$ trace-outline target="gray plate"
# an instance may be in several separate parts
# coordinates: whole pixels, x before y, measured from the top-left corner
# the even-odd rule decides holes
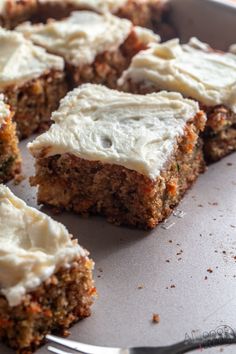
[[[71,338],[90,344],[113,346],[150,346],[165,345],[191,337],[215,330],[220,326],[236,327],[236,263],[236,190],[236,153],[211,166],[205,174],[201,176],[193,188],[188,193],[178,208],[185,214],[182,218],[172,215],[165,224],[159,226],[151,232],[147,232],[110,225],[101,218],[94,217],[87,219],[71,214],[62,214],[53,217],[67,226],[70,232],[79,237],[79,242],[90,251],[96,263],[95,278],[99,296],[93,308],[93,313],[91,317],[80,322],[71,329]],[[220,6],[210,1],[196,0],[173,0],[175,18],[183,38],[195,33],[205,41],[215,25],[214,37],[211,37],[211,42],[221,48],[231,43],[229,39],[232,34],[230,28],[235,25],[236,13]],[[36,206],[35,189],[30,187],[26,178],[19,186],[10,185],[13,191],[31,206]],[[33,175],[33,162],[26,150],[26,141],[21,144],[24,161],[23,173],[27,176]],[[160,324],[153,324],[151,320],[154,312],[160,314]],[[214,13],[215,19],[214,24],[209,24],[209,8]],[[236,353],[236,347],[224,347],[224,353]],[[14,353],[1,345],[0,354],[9,354]],[[222,348],[205,350],[205,353],[218,353]],[[48,350],[44,346],[36,353],[46,354]],[[190,24],[197,24],[198,18],[198,28]],[[204,5],[207,11],[204,17]],[[219,21],[223,23],[219,28]],[[43,209],[51,215],[49,210]],[[231,16],[234,22],[230,21]],[[225,30],[223,34],[222,26]]]

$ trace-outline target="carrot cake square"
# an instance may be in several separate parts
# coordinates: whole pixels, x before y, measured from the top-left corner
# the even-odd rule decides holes
[[[125,224],[145,228],[152,228],[169,215],[186,191],[204,169],[204,164],[199,136],[205,125],[205,114],[200,110],[197,102],[183,98],[180,94],[163,92],[146,95],[135,95],[112,90],[100,85],[84,84],[70,93],[62,100],[59,109],[51,115],[54,123],[47,132],[36,138],[29,146],[29,150],[36,160],[36,174],[31,179],[31,186],[38,186],[38,202],[67,210],[73,210],[78,213],[103,214],[108,220],[117,224]]]
[[[23,33],[25,37],[33,41],[34,43],[43,47],[49,52],[61,56],[65,60],[68,77],[72,87],[78,86],[80,84],[89,82],[94,83],[104,84],[110,87],[116,87],[118,77],[121,75],[122,71],[126,69],[130,63],[132,57],[139,51],[147,47],[147,43],[154,41],[159,41],[159,36],[147,29],[138,28],[134,27],[130,21],[113,16],[109,13],[103,14],[99,14],[89,11],[78,11],[72,13],[69,17],[61,21],[50,20],[45,24],[38,24],[24,23],[16,29]]]
[[[15,123],[12,122],[12,118],[13,114],[10,110],[9,106],[4,102],[3,94],[0,94],[0,148],[1,146],[0,155],[0,183],[6,182],[15,177],[20,172],[21,162],[20,153],[18,147],[18,139],[16,134]]]
[[[37,10],[37,0],[0,0],[0,26],[5,27],[9,29],[13,28],[19,24],[29,19]]]
[[[93,262],[88,258],[88,252],[79,246],[78,242],[72,237],[64,226],[43,213],[26,205],[26,203],[17,197],[5,185],[0,185],[0,313],[0,339],[19,353],[31,353],[41,344],[46,334],[53,332],[63,332],[73,323],[89,315],[93,298],[96,293],[92,277]]]
[[[68,0],[64,1],[58,0],[38,0],[39,7],[36,16],[37,22],[44,22],[49,18],[61,19],[70,15],[72,11],[85,10],[94,11],[98,13],[104,13],[109,12],[122,18],[127,18],[135,25],[149,28],[161,35],[165,39],[169,39],[169,37],[173,37],[174,33],[173,27],[169,23],[169,18],[170,10],[169,1],[165,0],[119,0],[115,1],[111,0],[94,0],[90,1],[84,0]]]
[[[137,54],[133,59],[131,64],[119,81],[121,87],[129,92],[138,93],[148,93],[162,90],[175,91],[180,93],[199,102],[201,107],[206,113],[208,118],[204,135],[204,150],[206,158],[209,162],[219,160],[224,156],[236,150],[236,56],[230,53],[225,53],[213,50],[206,44],[201,42],[193,37],[188,44],[180,45],[178,38],[161,44],[154,44],[148,49]]]
[[[67,87],[64,69],[64,63],[63,59],[57,56],[49,54],[42,48],[34,45],[28,40],[26,40],[22,34],[14,31],[10,31],[0,28],[0,46],[1,50],[0,63],[0,92],[4,94],[8,102],[15,114],[13,118],[17,125],[17,131],[20,138],[24,138],[38,130],[45,129],[48,125],[51,112],[57,108],[60,100],[67,93]]]

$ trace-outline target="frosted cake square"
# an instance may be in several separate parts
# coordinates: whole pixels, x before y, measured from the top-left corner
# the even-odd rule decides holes
[[[23,33],[26,38],[43,47],[49,52],[60,56],[65,60],[67,73],[71,86],[74,87],[87,82],[91,83],[104,84],[114,89],[117,85],[117,80],[121,74],[129,65],[132,57],[142,49],[146,48],[148,43],[154,41],[159,41],[160,38],[151,31],[140,27],[134,27],[129,20],[117,18],[109,13],[103,14],[99,14],[89,11],[78,11],[72,13],[69,17],[60,21],[50,20],[45,24],[32,24],[29,22],[17,27],[17,30]]]
[[[147,93],[165,90],[178,92],[199,102],[200,106],[206,113],[208,118],[204,135],[204,151],[206,159],[210,162],[219,160],[224,156],[236,150],[236,55],[229,53],[225,53],[213,50],[206,44],[201,42],[193,37],[188,44],[180,45],[178,38],[161,44],[154,44],[146,50],[139,53],[134,57],[130,66],[119,81],[122,88],[128,92],[139,93]]]
[[[79,246],[78,242],[72,237],[64,226],[43,213],[26,205],[26,203],[17,197],[5,185],[0,185],[0,324],[0,339],[19,353],[32,353],[43,341],[46,334],[53,332],[61,334],[72,324],[80,319],[89,316],[93,298],[96,293],[92,277],[93,262],[88,258],[88,252]]]
[[[38,202],[62,209],[71,210],[81,214],[85,213],[104,215],[108,220],[117,224],[125,224],[145,228],[152,228],[168,216],[197,177],[204,169],[201,141],[198,136],[205,126],[205,115],[199,108],[198,103],[184,98],[179,94],[163,92],[146,95],[135,95],[116,91],[97,85],[85,84],[71,92],[62,100],[59,109],[52,114],[52,119],[55,123],[50,127],[49,131],[39,136],[29,145],[29,149],[36,160],[36,174],[31,179],[31,186],[38,186]]]

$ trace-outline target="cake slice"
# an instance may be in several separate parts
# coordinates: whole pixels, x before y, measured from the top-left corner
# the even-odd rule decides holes
[[[169,23],[170,6],[168,0],[115,0],[117,1],[109,0],[94,0],[90,1],[84,0],[68,0],[64,1],[58,0],[38,0],[38,11],[34,19],[38,22],[44,22],[49,18],[61,19],[70,15],[72,11],[85,10],[94,11],[98,13],[104,13],[109,12],[122,18],[127,18],[135,25],[149,28],[162,36],[166,39],[173,37],[174,33],[173,27]]]
[[[49,119],[52,111],[58,107],[59,101],[67,92],[67,87],[64,69],[64,63],[62,58],[47,53],[43,48],[33,45],[30,41],[26,40],[22,34],[14,31],[10,31],[0,28],[0,46],[1,50],[0,61],[0,92],[4,93],[7,101],[15,113],[13,118],[17,125],[17,130],[19,138],[24,138],[36,131],[47,128],[49,124]]]
[[[0,94],[0,148],[1,146],[0,155],[0,183],[6,182],[15,177],[20,171],[21,166],[21,162],[20,153],[18,147],[18,139],[16,133],[15,125],[12,121],[13,114],[10,110],[9,106],[4,102],[4,98],[2,94]]]
[[[206,44],[201,42],[193,37],[188,44],[180,45],[178,38],[161,44],[155,44],[146,50],[139,53],[134,57],[130,66],[119,81],[121,87],[129,92],[138,93],[145,93],[156,92],[161,90],[176,91],[199,102],[201,107],[206,113],[208,118],[204,135],[204,150],[206,159],[210,162],[219,160],[224,156],[236,150],[236,56],[230,53],[226,53],[215,51]]]
[[[37,0],[0,0],[0,26],[5,27],[9,29],[13,28],[19,24],[27,20],[33,16],[37,10],[38,6],[37,4]]]
[[[123,70],[127,68],[130,63],[132,57],[139,51],[147,47],[147,43],[151,41],[159,41],[159,37],[149,30],[134,27],[130,21],[116,17],[108,13],[103,15],[87,11],[74,12],[67,18],[61,21],[49,21],[45,24],[38,24],[24,23],[16,29],[22,32],[25,36],[36,44],[42,46],[49,52],[63,57],[66,63],[67,72],[72,88],[86,82],[104,84],[110,87],[116,87],[117,81]]]
[[[42,134],[29,144],[29,149],[36,160],[36,174],[31,179],[31,186],[38,186],[38,202],[67,210],[73,210],[78,213],[100,214],[106,216],[108,220],[117,224],[125,224],[145,228],[152,228],[169,215],[186,191],[204,169],[204,165],[199,134],[203,129],[205,124],[205,116],[196,102],[183,98],[180,94],[163,92],[144,96],[130,94],[108,89],[103,86],[86,84],[71,92],[62,100],[59,109],[53,113],[52,118],[55,122],[46,133]]]
[[[91,306],[95,292],[92,276],[93,263],[88,257],[88,252],[78,245],[77,240],[72,240],[70,234],[64,226],[43,213],[26,205],[24,201],[18,198],[4,185],[0,185],[0,324],[0,339],[19,353],[30,353],[41,344],[45,335],[54,331],[63,333],[72,323],[89,315]]]

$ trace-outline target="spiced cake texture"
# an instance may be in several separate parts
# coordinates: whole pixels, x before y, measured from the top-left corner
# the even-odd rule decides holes
[[[14,28],[15,27],[19,24],[31,18],[36,13],[38,8],[37,1],[38,0],[0,0],[0,26],[10,29]]]
[[[9,106],[5,104],[3,95],[0,94],[0,183],[6,182],[15,177],[20,173],[21,165],[21,159],[19,150],[18,145],[18,139],[16,133],[15,125],[12,121],[13,114],[10,110]]]
[[[96,292],[92,277],[93,262],[88,258],[88,252],[78,245],[77,240],[72,240],[71,236],[63,225],[53,220],[48,216],[28,206],[18,198],[4,185],[0,185],[0,263],[1,267],[0,278],[0,339],[20,354],[30,354],[42,343],[46,334],[53,332],[61,334],[73,323],[90,315],[90,307]]]
[[[62,100],[58,111],[53,113],[52,118],[55,122],[47,132],[37,138],[29,145],[29,149],[36,160],[36,174],[31,179],[31,186],[38,186],[38,202],[67,210],[73,210],[79,214],[87,213],[104,215],[108,220],[117,224],[125,224],[145,228],[152,228],[169,215],[172,210],[195,180],[200,172],[204,172],[204,165],[201,142],[198,136],[205,126],[205,115],[201,112],[197,103],[191,100],[184,99],[180,94],[163,92],[146,96],[123,93],[97,85],[86,84],[71,92]]]
[[[89,11],[80,11],[72,13],[68,18],[61,21],[50,20],[45,24],[38,24],[24,23],[16,29],[23,33],[25,37],[33,41],[34,43],[43,47],[49,52],[61,56],[65,61],[68,78],[72,88],[87,82],[107,85],[112,88],[116,88],[118,79],[121,74],[129,65],[133,56],[143,49],[147,48],[148,43],[160,40],[159,36],[154,34],[152,31],[139,27],[134,27],[130,21],[113,16],[109,13],[103,14],[99,14]]]
[[[64,70],[64,63],[63,59],[57,56],[49,54],[42,48],[34,45],[29,41],[24,38],[22,34],[14,31],[10,31],[0,28],[0,45],[1,51],[0,74],[0,92],[4,93],[8,103],[15,113],[13,119],[16,123],[17,127],[17,132],[20,139],[25,138],[37,131],[44,130],[50,123],[49,119],[52,112],[58,107],[59,101],[67,92],[67,85]]]
[[[146,50],[139,53],[133,58],[130,66],[119,81],[122,88],[129,92],[138,93],[147,93],[165,90],[178,92],[199,102],[201,108],[205,110],[208,117],[205,131],[203,135],[204,143],[204,149],[206,160],[210,162],[219,160],[224,156],[236,150],[236,98],[235,94],[236,88],[236,56],[230,53],[216,52],[206,44],[201,42],[193,37],[188,44],[180,45],[179,40],[175,39],[161,44],[154,44]]]

